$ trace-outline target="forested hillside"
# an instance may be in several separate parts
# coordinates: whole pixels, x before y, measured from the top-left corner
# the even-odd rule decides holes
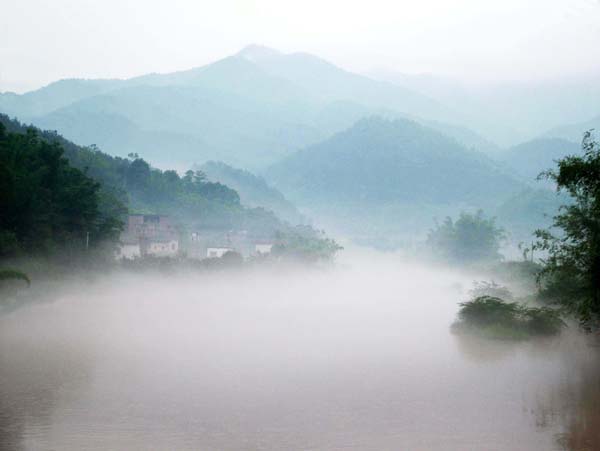
[[[286,231],[289,227],[264,208],[247,208],[242,205],[236,191],[222,184],[208,181],[202,172],[187,171],[183,177],[173,170],[163,171],[152,167],[144,160],[133,155],[129,158],[112,157],[95,148],[80,147],[56,134],[26,127],[0,114],[0,122],[3,128],[1,156],[3,173],[2,208],[3,249],[7,252],[20,247],[27,251],[41,250],[55,243],[82,242],[88,232],[94,242],[115,238],[119,228],[119,221],[126,212],[167,214],[189,227],[225,230],[240,229],[267,236]]]
[[[261,177],[255,175],[248,171],[235,168],[221,162],[210,161],[201,166],[200,169],[206,176],[208,180],[222,183],[236,190],[240,197],[242,204],[249,207],[263,207],[273,212],[279,217],[293,224],[301,223],[303,220],[302,216],[293,204],[285,198],[281,192],[271,186]]]
[[[406,246],[423,237],[436,218],[442,218],[462,210],[482,208],[491,213],[507,198],[523,189],[525,185],[486,155],[466,148],[454,140],[430,128],[408,120],[388,120],[377,116],[359,121],[350,128],[318,144],[302,150],[268,169],[265,174],[267,180],[301,208],[306,208],[312,216],[324,218],[328,227],[336,227],[366,243],[382,247]]]
[[[467,117],[460,120],[502,147],[511,147],[521,142],[528,141],[538,136],[562,138],[579,143],[585,130],[600,127],[600,87],[597,82],[598,77],[589,75],[576,79],[555,79],[549,78],[535,81],[518,79],[489,81],[484,83],[473,83],[455,78],[431,74],[409,74],[386,71],[378,71],[372,75],[379,79],[386,80],[434,99],[445,105],[452,105]]]
[[[558,138],[541,138],[517,145],[498,154],[498,159],[508,165],[518,174],[524,177],[528,182],[535,183],[536,179],[540,173],[547,170],[555,165],[555,161],[568,155],[575,155],[581,153],[580,145],[574,142]],[[547,183],[541,183],[537,186],[551,186]]]
[[[267,172],[267,178],[295,201],[321,203],[332,201],[373,206],[392,202],[421,203],[445,203],[462,202],[474,205],[491,202],[492,198],[507,196],[518,188],[518,182],[496,165],[485,155],[466,149],[455,141],[429,128],[407,120],[390,120],[374,117],[359,121],[352,127],[318,144],[300,151],[278,164],[272,166]]]
[[[71,166],[63,155],[63,150],[59,144],[42,139],[31,129],[24,134],[8,132],[4,124],[0,121],[0,257],[16,255],[21,253],[50,255],[59,250],[68,254],[80,252],[85,248],[97,246],[106,240],[115,240],[121,227],[122,204],[108,191],[101,189],[101,185],[83,171]]]
[[[300,53],[286,54],[255,46],[251,46],[234,55],[195,69],[167,74],[152,74],[125,80],[61,80],[41,89],[21,95],[10,93],[0,94],[0,111],[44,129],[56,130],[69,139],[88,146],[94,144],[111,154],[123,157],[134,151],[158,167],[183,169],[214,159],[245,169],[260,170],[299,149],[318,142],[348,127],[361,118],[375,114],[385,114],[391,117],[409,117],[453,136],[468,146],[490,146],[487,141],[468,128],[468,122],[459,120],[460,114],[453,109],[413,91],[346,71],[315,56]]]
[[[535,188],[528,187],[508,198],[494,210],[492,210],[499,223],[505,226],[513,243],[517,243],[522,241],[529,242],[532,240],[532,232],[538,228],[551,226],[553,216],[556,215],[562,205],[566,205],[570,202],[568,196],[554,191],[547,187]]]
[[[583,133],[589,130],[594,130],[597,134],[600,130],[600,114],[588,120],[559,126],[552,128],[544,133],[544,137],[559,138],[579,143],[583,137]]]

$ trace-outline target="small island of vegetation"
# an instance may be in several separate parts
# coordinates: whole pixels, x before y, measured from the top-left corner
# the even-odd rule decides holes
[[[531,247],[524,250],[524,258],[534,250],[543,254],[539,265],[525,261],[521,263],[535,270],[529,274],[535,276],[537,290],[525,299],[514,301],[508,289],[494,284],[479,284],[471,293],[471,300],[461,303],[457,322],[452,326],[455,332],[474,332],[489,338],[521,339],[542,335],[551,335],[559,333],[565,324],[562,317],[570,316],[576,319],[585,331],[597,331],[600,327],[600,146],[593,138],[591,132],[586,132],[582,143],[583,155],[566,157],[557,161],[557,169],[544,172],[539,176],[555,182],[558,193],[567,191],[571,202],[563,206],[554,218],[552,228],[548,230],[541,229],[534,232],[537,239]],[[430,240],[446,251],[448,259],[470,263],[494,260],[497,255],[501,230],[495,227],[493,220],[486,220],[479,212],[476,216],[463,214],[456,224],[449,219],[430,234]],[[472,239],[466,240],[460,238],[467,235]],[[481,249],[479,253],[473,252],[472,248]]]

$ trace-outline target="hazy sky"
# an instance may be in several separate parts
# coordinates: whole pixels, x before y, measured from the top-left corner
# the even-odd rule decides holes
[[[350,70],[365,72],[381,69],[412,73],[424,72],[473,79],[519,79],[600,76],[600,0],[323,0],[225,0],[203,1],[181,0],[4,0],[0,20],[0,91],[13,90],[19,92],[39,87],[57,79],[69,77],[129,77],[150,72],[166,72],[199,66],[235,52],[251,42],[289,51],[304,51],[316,54]]]

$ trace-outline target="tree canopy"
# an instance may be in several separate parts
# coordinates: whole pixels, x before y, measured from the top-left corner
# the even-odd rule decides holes
[[[12,134],[21,135],[35,133],[39,141],[62,148],[64,157],[72,167],[77,168],[99,184],[99,201],[100,209],[111,215],[119,216],[128,212],[171,215],[177,222],[185,223],[194,228],[209,228],[226,230],[235,229],[245,229],[251,231],[273,233],[284,226],[273,213],[261,208],[246,208],[240,202],[240,198],[237,192],[224,184],[210,182],[200,171],[187,171],[182,177],[174,170],[161,170],[153,167],[137,154],[131,153],[128,158],[114,157],[101,151],[95,146],[81,147],[63,138],[56,133],[25,126],[0,114],[0,120]]]
[[[249,208],[242,205],[238,193],[233,189],[221,183],[209,181],[203,172],[189,170],[182,177],[174,170],[162,170],[154,168],[133,152],[128,158],[113,157],[102,152],[96,146],[80,147],[54,133],[24,126],[0,113],[0,257],[21,251],[26,254],[49,253],[59,249],[72,248],[76,250],[89,245],[94,246],[104,240],[116,241],[124,215],[128,212],[170,215],[177,224],[189,229],[210,229],[222,231],[243,230],[251,235],[271,239],[282,234],[290,238],[279,240],[289,248],[299,236],[312,247],[312,252],[321,252],[327,240],[310,227],[293,227],[282,221],[272,212],[261,207]]]
[[[485,261],[496,261],[502,259],[499,251],[501,242],[504,237],[504,230],[497,226],[494,218],[486,218],[480,209],[477,213],[473,214],[463,212],[456,221],[449,217],[430,231],[427,240],[427,244],[436,255],[447,261],[457,263],[475,263]]]
[[[587,131],[582,142],[583,155],[579,156],[568,156],[557,161],[557,169],[547,171],[540,175],[555,182],[559,191],[565,191],[572,198],[572,203],[562,206],[559,213],[554,217],[552,229],[536,230],[538,241],[535,247],[548,253],[540,279],[542,296],[560,304],[576,315],[586,327],[597,327],[600,323],[600,144],[594,139],[592,133]]]
[[[40,138],[33,129],[24,134],[7,133],[4,124],[0,124],[0,255],[8,255],[24,251],[30,253],[51,253],[58,248],[81,248],[90,244],[94,245],[108,238],[115,237],[121,226],[119,218],[102,210],[102,203],[116,203],[115,199],[101,199],[108,193],[102,193],[100,184],[88,176],[85,172],[71,166],[63,155],[64,151],[59,144],[48,142]]]
[[[277,237],[278,243],[272,248],[272,255],[276,257],[303,262],[331,261],[335,256],[337,252],[343,249],[335,240],[326,237],[324,231],[318,231],[309,226],[304,225],[300,225],[293,228],[278,232]]]

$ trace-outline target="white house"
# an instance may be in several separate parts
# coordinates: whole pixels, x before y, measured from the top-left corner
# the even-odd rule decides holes
[[[179,251],[179,243],[177,231],[171,222],[169,217],[164,215],[149,215],[136,214],[128,216],[127,228],[122,232],[120,240],[120,247],[117,252],[116,259],[131,259],[148,255],[160,257],[173,257],[177,255]]]
[[[176,256],[179,250],[179,244],[177,240],[172,239],[170,240],[152,241],[152,240],[147,243],[146,250],[146,254],[155,256],[160,257],[172,257]]]
[[[210,247],[208,248],[207,249],[207,258],[219,258],[221,257],[228,252],[233,251],[233,249],[226,247]]]
[[[272,243],[263,243],[259,244],[255,244],[255,253],[258,254],[263,254],[263,255],[271,253],[273,245]]]
[[[116,259],[128,259],[130,260],[141,256],[141,251],[139,243],[122,243],[118,248],[116,254]]]

